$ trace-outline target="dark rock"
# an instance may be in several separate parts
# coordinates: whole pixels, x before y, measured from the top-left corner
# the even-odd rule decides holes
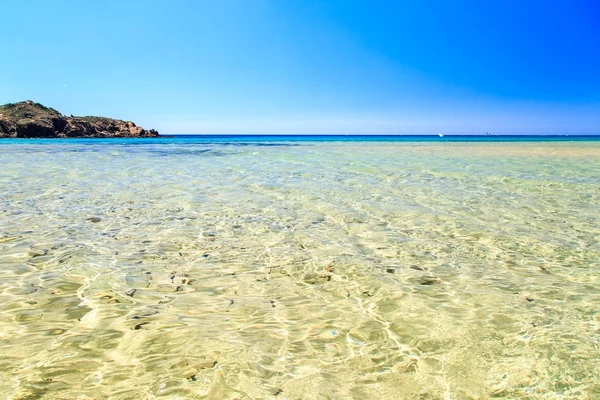
[[[103,138],[118,137],[154,137],[160,135],[157,131],[144,129],[129,121],[118,120],[109,118],[88,116],[84,117],[65,116],[53,109],[31,101],[25,101],[17,103],[11,103],[0,106],[0,138],[6,137],[19,138],[53,138],[76,137],[99,137]]]
[[[53,137],[55,132],[53,124],[51,119],[47,118],[39,118],[37,119],[23,119],[16,122],[17,137],[23,138],[42,137]]]
[[[3,137],[16,137],[16,124],[11,120],[5,119],[1,114],[0,116],[0,138]]]
[[[440,282],[440,279],[436,277],[430,276],[425,276],[420,279],[419,282],[422,285],[432,285],[436,284]]]
[[[67,124],[67,122],[65,119],[61,118],[53,118],[52,121],[54,129],[57,132],[63,132]]]
[[[544,273],[547,274],[551,274],[551,273],[548,269],[543,266],[539,266],[540,270]]]
[[[149,322],[141,322],[143,323],[136,324],[133,328],[133,330],[141,330],[143,326],[149,324]]]
[[[197,381],[196,374],[191,374],[193,375],[188,375],[186,378],[187,380],[191,382],[193,381]]]

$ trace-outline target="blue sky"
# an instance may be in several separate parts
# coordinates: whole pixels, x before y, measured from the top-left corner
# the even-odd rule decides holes
[[[463,133],[600,133],[600,2],[571,0],[435,1],[318,1],[300,0],[42,1],[3,0],[0,4],[0,45],[3,55],[0,65],[0,103],[31,99],[53,107],[66,114],[108,116],[130,120],[165,133],[376,133],[384,134]]]

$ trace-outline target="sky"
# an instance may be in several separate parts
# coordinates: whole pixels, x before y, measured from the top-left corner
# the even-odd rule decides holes
[[[0,1],[0,104],[31,99],[70,115],[98,115],[129,120],[164,133],[401,134],[600,134],[600,3],[596,0],[504,0],[324,1],[302,0],[98,0],[94,1],[6,0]]]

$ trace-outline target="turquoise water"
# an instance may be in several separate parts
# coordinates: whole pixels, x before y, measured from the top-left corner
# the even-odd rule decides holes
[[[150,139],[76,140],[0,140],[0,394],[13,399],[163,398],[272,399],[460,399],[467,398],[592,399],[600,396],[600,144],[594,140],[500,138],[378,138],[339,140],[335,138],[239,137],[182,137]]]
[[[299,135],[219,135],[210,134],[200,135],[195,134],[181,135],[176,134],[172,135],[165,135],[155,138],[131,139],[124,138],[98,139],[59,139],[33,139],[36,143],[51,144],[66,143],[89,144],[126,144],[130,145],[139,144],[172,144],[176,143],[195,144],[236,144],[241,145],[251,143],[270,143],[335,142],[386,142],[395,143],[404,142],[408,143],[421,142],[479,142],[483,143],[498,142],[587,142],[600,141],[600,135],[492,135],[488,136],[468,135],[448,135],[444,136],[426,135]],[[27,143],[22,139],[3,139],[0,143],[10,145]]]

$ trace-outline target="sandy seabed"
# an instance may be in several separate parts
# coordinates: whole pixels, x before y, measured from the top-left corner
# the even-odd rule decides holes
[[[7,399],[266,399],[484,399],[488,398],[593,399],[600,396],[600,142],[523,143],[284,143],[232,145],[184,142],[99,144],[77,140],[56,144],[25,142],[0,145],[0,394]]]

